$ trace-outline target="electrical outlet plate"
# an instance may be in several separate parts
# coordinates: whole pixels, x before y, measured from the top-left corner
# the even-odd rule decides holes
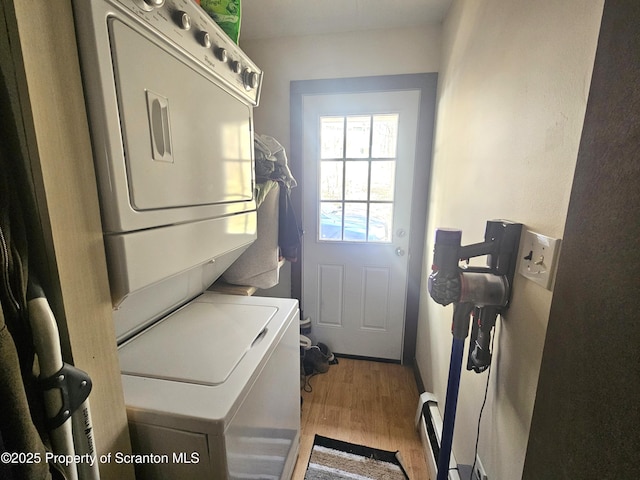
[[[488,477],[480,460],[479,456],[476,456],[476,460],[473,473],[473,478],[477,480],[488,480]]]
[[[549,290],[551,290],[561,240],[543,235],[527,230],[524,234],[524,238],[520,253],[520,264],[519,273],[523,276],[531,280]]]

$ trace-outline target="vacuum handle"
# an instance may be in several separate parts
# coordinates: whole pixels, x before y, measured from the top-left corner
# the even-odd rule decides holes
[[[459,252],[461,244],[462,231],[454,229],[437,229],[436,232],[434,250],[434,256],[432,268],[434,272],[438,271],[445,276],[453,276],[459,274]]]
[[[454,306],[454,310],[452,326],[452,334],[455,339],[464,340],[468,336],[470,315],[473,310],[474,306],[472,303],[456,303]]]

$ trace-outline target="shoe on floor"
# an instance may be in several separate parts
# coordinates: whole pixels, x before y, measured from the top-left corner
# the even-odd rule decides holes
[[[306,374],[310,374],[314,372],[322,373],[326,373],[329,368],[329,364],[328,357],[322,352],[318,346],[312,346],[305,351],[304,359],[303,361],[305,372],[309,372]]]
[[[334,355],[326,344],[319,342],[317,345],[320,350],[325,356],[326,357],[329,364],[333,364],[337,363],[337,360],[336,360]]]

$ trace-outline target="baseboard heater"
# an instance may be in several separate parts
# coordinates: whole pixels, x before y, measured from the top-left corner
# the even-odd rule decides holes
[[[443,425],[436,398],[432,393],[426,392],[420,395],[416,417],[416,425],[420,435],[425,451],[429,473],[431,480],[436,480],[437,472],[438,457],[440,449]],[[450,458],[448,480],[460,480],[457,463],[452,451]]]

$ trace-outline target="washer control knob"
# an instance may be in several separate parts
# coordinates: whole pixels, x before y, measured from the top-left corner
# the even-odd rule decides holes
[[[189,15],[185,12],[183,11],[179,11],[176,15],[177,22],[180,27],[184,30],[190,30],[191,26],[191,19]]]
[[[252,71],[248,68],[245,68],[243,72],[243,82],[247,90],[255,89],[258,84],[258,74]]]
[[[240,74],[242,71],[242,66],[240,62],[241,61],[233,60],[231,64],[232,71],[236,73],[236,74]]]
[[[210,48],[211,46],[211,41],[209,33],[205,31],[201,31],[199,35],[199,39],[201,44],[206,48]]]
[[[220,47],[219,47],[215,49],[215,54],[216,56],[221,62],[226,63],[228,59],[227,49]]]

